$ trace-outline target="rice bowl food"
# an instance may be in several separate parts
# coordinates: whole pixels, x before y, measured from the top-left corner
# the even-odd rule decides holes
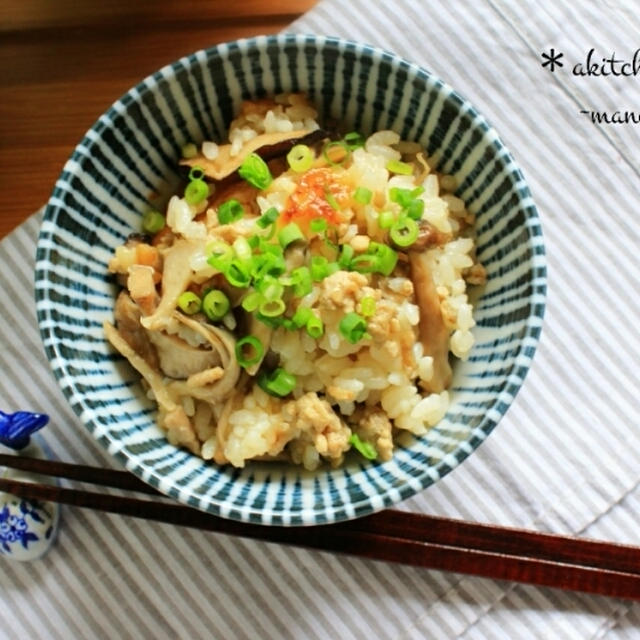
[[[102,114],[68,159],[45,209],[36,255],[35,288],[38,322],[46,356],[78,423],[69,422],[69,438],[82,437],[81,426],[123,467],[162,493],[191,507],[234,520],[264,525],[302,526],[346,521],[392,506],[434,485],[476,451],[500,423],[523,386],[539,340],[546,296],[545,248],[539,215],[521,170],[495,130],[465,98],[425,68],[369,45],[320,35],[280,34],[230,42],[189,54],[141,80]],[[303,183],[312,185],[325,215],[289,216]],[[424,343],[421,307],[435,309],[439,305],[446,340]],[[438,372],[435,344],[450,355],[452,381],[442,389],[428,389],[429,367]],[[164,329],[147,329],[142,325],[159,307],[169,284],[182,299],[169,306]],[[435,296],[411,273],[411,260],[434,259]],[[301,404],[310,393],[317,408],[330,406],[334,428],[316,429],[324,421]],[[365,281],[374,294],[328,286],[340,278]],[[188,254],[188,272],[180,282],[178,247],[203,247]],[[255,158],[242,165],[254,152],[267,166],[272,182],[250,186],[248,180],[267,176]],[[309,176],[330,173],[340,180],[326,191]],[[383,180],[372,185],[358,168],[366,165]],[[226,402],[228,389],[238,366],[233,405]],[[148,353],[129,344],[137,335],[146,346],[156,339]],[[107,338],[104,324],[115,339],[131,358],[122,355]],[[415,222],[425,249],[411,246]],[[258,355],[250,336],[260,339],[262,362],[249,364]],[[367,430],[361,420],[369,413],[381,418]],[[315,271],[310,294],[304,268]],[[172,363],[164,354],[174,351],[186,356]],[[402,357],[373,358],[394,351],[393,341]],[[269,334],[268,342],[257,334],[252,324]],[[261,277],[261,264],[277,282]],[[145,366],[151,385],[134,365]],[[272,317],[270,327],[257,316]]]
[[[146,393],[158,404],[157,422],[170,442],[216,464],[243,467],[251,461],[280,460],[314,470],[324,463],[337,468],[351,449],[370,460],[390,461],[398,433],[425,434],[444,417],[449,407],[453,359],[466,360],[472,348],[474,319],[468,288],[486,283],[486,271],[476,257],[475,218],[455,194],[456,178],[438,173],[436,164],[420,144],[403,140],[392,130],[380,130],[366,137],[319,122],[317,109],[303,94],[289,93],[245,102],[230,125],[228,140],[185,145],[181,164],[188,175],[186,184],[160,208],[144,213],[143,228],[117,247],[108,268],[122,286],[115,305],[114,322],[103,323],[108,342],[140,373]]]

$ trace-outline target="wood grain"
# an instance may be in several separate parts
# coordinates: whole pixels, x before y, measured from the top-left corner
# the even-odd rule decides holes
[[[387,510],[350,521],[327,525],[304,527],[265,526],[225,520],[167,500],[162,496],[149,500],[100,492],[63,488],[56,485],[25,482],[9,478],[0,478],[0,489],[24,498],[50,501],[230,535],[359,556],[372,559],[512,581],[624,598],[640,599],[640,547],[424,515],[415,513]],[[0,454],[0,466],[138,493],[155,494],[154,490],[127,472],[5,454]]]
[[[113,0],[108,3],[89,2],[79,3],[75,0],[28,0],[24,2],[0,2],[0,143],[0,237],[4,236],[46,202],[63,165],[77,143],[106,108],[146,75],[188,53],[232,39],[279,32],[318,0],[247,0],[236,2],[195,0],[140,2]]]

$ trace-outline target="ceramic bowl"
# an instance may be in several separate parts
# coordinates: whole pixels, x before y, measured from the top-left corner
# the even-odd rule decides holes
[[[522,173],[492,127],[467,101],[433,74],[392,54],[361,44],[320,36],[284,35],[231,42],[187,56],[149,76],[109,108],[88,132],[65,165],[46,209],[37,248],[36,289],[38,320],[46,353],[64,394],[86,428],[126,468],[162,492],[192,506],[231,519],[266,524],[303,525],[334,522],[362,516],[401,501],[433,484],[470,455],[488,436],[510,406],[530,366],[541,328],[546,286],[544,247],[537,211]],[[320,110],[320,119],[336,118],[349,130],[368,132],[392,128],[405,139],[418,141],[439,159],[439,169],[458,177],[458,194],[477,216],[478,256],[488,271],[488,283],[477,299],[475,345],[469,359],[455,366],[451,408],[442,422],[423,437],[405,437],[389,463],[350,461],[343,469],[308,472],[275,464],[251,464],[243,469],[215,466],[169,444],[154,423],[154,406],[143,394],[136,374],[106,342],[101,325],[112,318],[116,287],[106,271],[109,258],[131,231],[138,230],[150,194],[168,191],[177,179],[176,167],[182,145],[191,140],[222,139],[242,100],[289,91],[305,91]]]

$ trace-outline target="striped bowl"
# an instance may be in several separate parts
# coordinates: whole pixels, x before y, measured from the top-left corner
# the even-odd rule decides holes
[[[45,350],[64,394],[85,426],[127,469],[164,493],[194,507],[228,518],[262,524],[301,525],[335,522],[368,514],[400,501],[430,486],[462,461],[484,441],[510,406],[530,366],[541,328],[547,284],[543,240],[537,212],[521,172],[495,132],[467,101],[430,73],[394,55],[369,46],[327,37],[283,35],[232,42],[190,55],[154,73],[124,95],[92,127],[67,161],[47,206],[37,248],[36,281],[37,314]],[[154,423],[154,407],[141,390],[136,373],[108,345],[102,332],[102,321],[112,319],[116,289],[106,270],[110,257],[131,231],[138,229],[150,194],[170,192],[177,180],[176,165],[182,145],[191,140],[222,139],[242,99],[290,91],[305,91],[317,105],[321,118],[334,117],[351,129],[366,133],[392,128],[405,139],[418,141],[440,160],[439,168],[458,177],[458,194],[477,216],[479,258],[488,270],[489,282],[477,299],[475,336],[477,341],[468,360],[455,365],[451,408],[442,422],[425,436],[403,438],[390,462],[375,463],[352,460],[342,469],[311,472],[272,463],[252,464],[243,469],[215,466],[169,444]]]

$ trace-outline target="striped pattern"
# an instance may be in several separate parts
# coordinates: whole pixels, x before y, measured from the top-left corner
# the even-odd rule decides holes
[[[38,243],[36,270],[37,310],[45,349],[62,389],[74,410],[98,440],[132,472],[172,497],[198,508],[241,521],[292,525],[333,522],[360,516],[410,497],[446,474],[481,444],[510,406],[526,375],[540,334],[546,288],[544,248],[537,212],[521,172],[495,132],[468,102],[435,76],[390,53],[344,40],[293,34],[231,43],[188,56],[146,79],[111,108],[88,133],[66,165],[46,209]],[[294,90],[306,92],[320,105],[321,113],[366,133],[391,128],[424,145],[444,172],[457,175],[460,195],[477,217],[478,255],[488,272],[489,282],[477,304],[477,343],[469,358],[455,369],[452,406],[444,421],[422,438],[404,438],[391,462],[363,464],[355,458],[343,468],[310,474],[288,466],[250,465],[245,469],[219,468],[167,443],[154,423],[151,404],[136,382],[137,375],[110,348],[102,332],[103,320],[111,320],[115,286],[107,277],[107,262],[129,233],[138,229],[146,191],[163,193],[175,175],[176,155],[184,141],[220,136],[243,99]]]
[[[630,319],[640,317],[637,250],[640,234],[631,203],[637,202],[639,128],[594,126],[578,113],[580,108],[632,108],[638,97],[637,81],[580,80],[567,73],[568,63],[578,63],[593,45],[601,55],[629,56],[636,48],[640,23],[631,1],[603,4],[493,0],[459,2],[398,0],[391,11],[380,2],[324,0],[292,28],[299,32],[328,33],[378,44],[434,71],[467,96],[499,131],[522,167],[542,216],[549,274],[545,328],[524,388],[490,438],[466,462],[429,489],[402,503],[403,509],[636,543],[640,502],[638,376],[640,341]],[[640,604],[541,589],[286,548],[65,508],[59,540],[44,560],[26,565],[4,562],[0,637],[61,638],[344,638],[583,639],[631,640],[639,636]],[[0,392],[6,411],[27,408],[51,413],[52,421],[43,434],[56,457],[95,464],[113,463],[82,426],[53,379],[41,347],[31,295],[34,252],[40,216],[31,219],[0,244],[0,260],[12,270],[1,282],[7,300],[0,325],[0,368],[12,376],[0,376]],[[565,67],[553,75],[540,67],[540,53],[552,47],[565,52]]]

